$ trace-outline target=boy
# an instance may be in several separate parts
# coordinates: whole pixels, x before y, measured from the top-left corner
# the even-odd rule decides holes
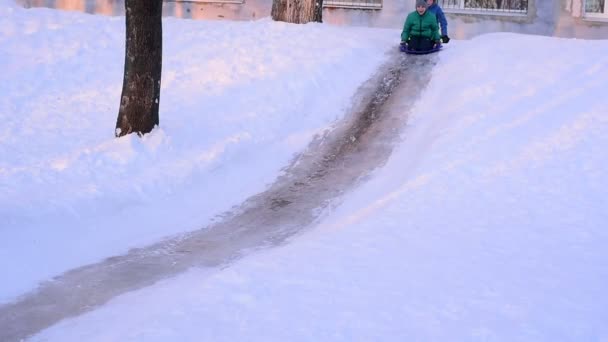
[[[407,17],[401,35],[402,44],[406,44],[410,50],[419,51],[427,51],[432,49],[442,42],[439,33],[439,27],[435,15],[427,10],[427,5],[426,0],[416,0],[416,11],[411,12]]]
[[[448,35],[448,27],[447,29],[448,24],[444,13],[440,6],[435,2],[438,0],[427,0],[427,4],[428,6],[427,10],[434,14],[436,16],[441,28],[441,39],[444,43],[448,43],[450,39]]]

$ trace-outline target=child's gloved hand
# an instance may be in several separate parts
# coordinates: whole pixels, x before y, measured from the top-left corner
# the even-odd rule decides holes
[[[447,43],[451,40],[450,39],[447,35],[443,35],[442,34],[441,39],[443,43]]]

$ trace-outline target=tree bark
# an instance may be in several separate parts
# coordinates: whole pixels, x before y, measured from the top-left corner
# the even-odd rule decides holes
[[[273,20],[299,24],[311,22],[322,22],[322,4],[323,0],[273,0],[273,4],[271,13]]]
[[[125,0],[126,24],[126,43],[123,85],[119,111],[116,126],[115,135],[119,137],[135,132],[140,135],[150,132],[159,122],[159,108],[162,62],[162,0]]]

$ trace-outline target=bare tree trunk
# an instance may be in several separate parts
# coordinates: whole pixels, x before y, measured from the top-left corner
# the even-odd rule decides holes
[[[162,0],[125,0],[126,24],[126,41],[124,75],[120,107],[117,120],[115,134],[118,137],[134,132],[141,134],[150,132],[159,122],[159,107],[162,63]]]
[[[322,22],[322,0],[273,0],[272,12],[271,13],[273,20],[299,24],[301,23],[316,22]]]

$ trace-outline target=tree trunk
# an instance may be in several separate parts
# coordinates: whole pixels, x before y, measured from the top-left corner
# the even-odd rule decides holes
[[[272,12],[271,13],[273,20],[299,24],[301,23],[316,22],[322,22],[322,4],[323,0],[273,0]]]
[[[150,132],[159,122],[159,107],[162,63],[162,0],[125,0],[126,24],[126,42],[124,72],[123,85],[119,111],[116,126],[115,135],[119,137],[135,132],[140,135]]]

